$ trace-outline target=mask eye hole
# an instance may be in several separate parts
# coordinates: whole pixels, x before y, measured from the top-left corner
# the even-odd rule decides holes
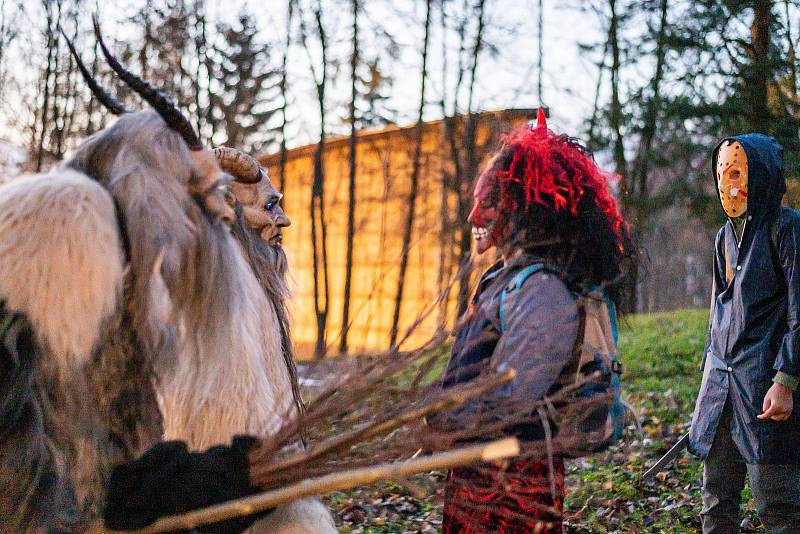
[[[740,177],[740,171],[738,170],[732,170],[729,175],[729,179],[733,181],[735,181],[739,179]]]
[[[272,211],[273,210],[275,205],[274,202],[270,201],[265,205],[265,209],[268,211]]]

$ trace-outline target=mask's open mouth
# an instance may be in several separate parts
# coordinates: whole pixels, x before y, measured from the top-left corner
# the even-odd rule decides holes
[[[276,235],[272,236],[269,240],[269,244],[273,246],[278,246],[282,245],[282,233],[279,231]]]
[[[473,226],[472,231],[472,235],[475,241],[479,242],[488,239],[489,234],[489,230],[484,227],[477,227]]]

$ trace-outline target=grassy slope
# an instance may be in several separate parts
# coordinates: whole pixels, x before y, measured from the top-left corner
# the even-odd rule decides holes
[[[637,439],[632,428],[628,427],[628,445],[586,460],[574,462],[570,467],[571,490],[567,500],[567,508],[573,513],[570,530],[574,532],[600,532],[618,530],[625,532],[694,532],[698,529],[700,463],[686,454],[652,484],[641,490],[635,485],[642,471],[651,464],[686,430],[699,384],[699,364],[707,329],[707,311],[691,310],[630,317],[621,324],[619,350],[625,369],[623,377],[624,396],[639,412],[646,436],[644,440]]]
[[[628,440],[628,445],[587,460],[574,462],[570,467],[571,490],[567,500],[568,509],[572,514],[569,532],[643,532],[672,533],[695,532],[699,530],[701,463],[687,453],[643,488],[637,488],[636,483],[641,473],[650,466],[687,430],[700,380],[699,366],[707,328],[707,311],[686,310],[677,312],[630,317],[621,327],[619,350],[625,367],[624,382],[624,397],[638,410],[645,433],[643,443],[633,437]],[[750,525],[757,524],[752,505],[748,503],[745,512]],[[749,499],[749,488],[742,495]]]
[[[707,311],[687,310],[676,312],[628,317],[622,322],[619,347],[625,370],[623,377],[624,397],[638,410],[646,437],[641,441],[631,426],[625,444],[593,457],[569,462],[569,492],[566,502],[568,531],[573,533],[600,532],[634,532],[671,533],[698,532],[699,496],[701,463],[687,453],[643,489],[636,486],[639,475],[665,452],[687,429],[700,379],[699,366],[707,329]],[[431,497],[421,500],[412,499],[398,486],[387,485],[345,494],[334,494],[329,500],[335,509],[342,506],[345,518],[355,506],[360,513],[343,524],[342,532],[432,532],[440,525],[440,501]],[[396,512],[397,495],[402,495],[404,510]],[[379,513],[385,516],[387,505],[392,511],[387,519],[373,517]],[[750,507],[747,514],[754,522],[753,513]]]

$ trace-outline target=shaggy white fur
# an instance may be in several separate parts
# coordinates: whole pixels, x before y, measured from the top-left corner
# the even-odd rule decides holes
[[[61,169],[51,174],[22,177],[0,187],[0,298],[6,300],[7,307],[24,312],[34,325],[39,336],[53,352],[64,358],[65,367],[74,369],[89,360],[103,320],[116,308],[123,272],[123,259],[112,197],[104,188],[84,175],[68,169]]]
[[[308,498],[279,507],[265,519],[254,524],[248,531],[251,534],[334,534],[338,532],[329,511],[318,499]]]
[[[222,219],[226,213],[216,208],[222,194],[208,186],[220,172],[213,160],[194,157],[179,135],[168,128],[155,112],[125,114],[111,127],[96,134],[79,147],[74,157],[52,173],[21,178],[0,187],[0,296],[9,308],[23,312],[30,320],[59,372],[80,378],[94,369],[90,359],[95,351],[104,352],[99,336],[104,328],[123,328],[112,321],[104,322],[112,313],[131,309],[129,331],[136,336],[136,347],[152,366],[165,439],[185,440],[194,451],[229,442],[235,434],[273,435],[287,417],[297,412],[289,371],[283,357],[281,330],[276,310]],[[329,513],[317,499],[308,499],[281,507],[254,527],[256,532],[295,534],[337,532]],[[91,443],[93,456],[81,455],[88,436],[96,434],[108,442],[108,429],[80,423],[81,415],[94,413],[78,400],[73,444],[62,452],[70,465],[85,466],[87,474],[99,473],[111,458],[102,443]],[[95,483],[73,475],[79,497],[86,493],[92,506],[101,498]],[[125,266],[116,209],[123,220],[131,252]]]
[[[182,348],[173,368],[161,374],[157,389],[164,421],[164,439],[184,439],[192,449],[199,450],[221,443],[229,442],[233,435],[245,433],[266,436],[275,434],[284,419],[296,411],[291,392],[291,383],[281,355],[280,338],[275,312],[237,246],[230,242],[230,260],[237,276],[232,278],[238,286],[232,293],[249,297],[229,301],[229,315],[236,318],[228,327],[227,350],[211,350],[206,346],[204,332],[187,332],[181,327]]]

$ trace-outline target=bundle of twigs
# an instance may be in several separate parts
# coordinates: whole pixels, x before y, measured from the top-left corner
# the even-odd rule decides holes
[[[444,470],[460,465],[509,457],[551,460],[555,455],[583,453],[592,439],[582,432],[582,414],[591,414],[595,405],[607,402],[603,397],[582,398],[577,394],[583,384],[599,377],[585,376],[563,387],[549,397],[532,399],[507,396],[503,387],[513,381],[524,382],[535,379],[536,370],[523,375],[513,370],[486,369],[473,380],[446,388],[441,386],[441,374],[446,357],[444,349],[447,332],[443,329],[421,349],[404,353],[394,350],[380,356],[347,360],[344,372],[310,403],[302,414],[286,416],[284,426],[273,436],[263,436],[249,454],[251,483],[265,490],[265,494],[171,518],[164,518],[142,532],[165,532],[252,513],[295,499],[433,470]],[[502,441],[488,447],[476,444],[506,438],[522,425],[540,425],[544,438],[523,443],[520,450],[515,442]],[[311,437],[308,447],[299,446],[304,436]]]
[[[572,413],[581,402],[570,398],[581,382],[567,386],[551,397],[509,406],[497,400],[490,406],[483,406],[479,399],[519,377],[513,369],[492,373],[444,390],[429,372],[440,356],[427,353],[376,358],[359,366],[312,402],[303,416],[288,421],[278,435],[261,441],[250,453],[251,482],[265,490],[263,494],[160,520],[140,532],[145,533],[169,532],[258,512],[299,498],[352,488],[382,480],[401,480],[416,473],[449,469],[460,465],[516,458],[544,458],[581,447],[572,438],[548,435],[548,439],[520,444],[515,438],[485,442],[503,436],[511,426],[534,423],[548,425],[568,408]],[[315,437],[306,449],[296,446],[304,430]],[[416,371],[410,378],[409,369]],[[467,406],[477,401],[479,406]]]

